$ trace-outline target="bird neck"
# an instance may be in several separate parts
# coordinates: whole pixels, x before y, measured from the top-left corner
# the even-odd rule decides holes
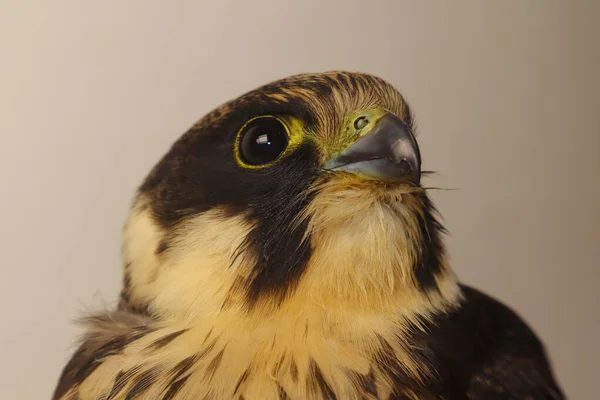
[[[158,226],[146,201],[139,199],[125,228],[125,256],[126,264],[122,304],[124,308],[142,310],[162,320],[198,321],[217,320],[221,318],[249,318],[258,322],[274,315],[288,315],[344,318],[359,315],[378,315],[414,323],[451,308],[460,301],[460,290],[452,270],[448,267],[440,237],[441,232],[426,196],[404,195],[400,201],[384,202],[372,200],[366,197],[346,193],[338,197],[344,200],[345,209],[335,202],[317,197],[307,212],[310,217],[307,237],[311,242],[311,257],[301,278],[293,290],[281,301],[267,296],[249,308],[244,283],[251,273],[244,257],[235,257],[235,252],[243,243],[252,226],[242,215],[225,217],[217,210],[202,213],[186,222],[167,251],[157,251],[167,235],[171,234]]]

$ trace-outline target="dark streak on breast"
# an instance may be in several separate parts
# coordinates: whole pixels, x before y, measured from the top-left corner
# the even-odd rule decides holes
[[[281,369],[281,368],[284,363],[287,356],[287,352],[286,354],[285,351],[279,360],[275,365],[275,367],[273,373],[275,375],[277,375]]]
[[[126,380],[122,379],[125,373],[122,371],[120,371],[115,378],[115,382],[111,390],[106,398],[106,400],[112,400],[123,388],[125,386]]]
[[[239,390],[241,386],[246,380],[248,377],[250,373],[250,371],[251,370],[247,369],[245,371],[240,377],[235,387],[234,394],[235,395]]]
[[[161,348],[165,346],[182,334],[187,330],[185,328],[184,330],[178,331],[172,333],[155,340],[150,344],[148,348],[153,351]]]
[[[316,394],[317,388],[319,389],[325,400],[337,400],[336,396],[332,389],[326,381],[319,366],[316,364],[315,360],[311,358],[309,362],[309,375],[307,381],[308,388],[310,393]]]
[[[115,379],[115,382],[106,400],[111,400],[117,396],[129,381],[131,377],[138,373],[143,366],[139,365],[124,372],[122,371],[119,372]]]
[[[173,382],[169,385],[169,388],[161,400],[170,400],[174,398],[174,397],[181,388],[185,383],[189,377],[190,376],[187,376]]]
[[[215,345],[218,340],[218,337],[217,337],[200,353],[197,356],[198,359],[200,359],[204,357],[213,349]]]
[[[196,356],[191,356],[179,362],[173,369],[171,373],[172,377],[171,382],[172,383],[176,381],[184,374],[200,359]]]
[[[155,251],[155,255],[159,255],[166,251],[169,247],[169,243],[167,239],[165,238],[163,238],[159,243]]]
[[[304,336],[303,337],[305,341],[306,341],[308,333],[308,319],[305,324]]]
[[[298,379],[298,368],[296,363],[294,359],[292,357],[290,365],[290,375],[294,383],[297,383]]]
[[[202,344],[206,343],[206,342],[212,333],[214,328],[211,328],[207,334],[206,335],[202,343]]]
[[[133,380],[133,386],[131,390],[126,394],[125,400],[131,400],[133,399],[147,389],[154,382],[158,375],[157,370],[151,369],[141,374]]]
[[[205,378],[210,379],[212,379],[222,360],[223,355],[225,350],[225,348],[224,348],[211,360],[206,369],[205,376]]]
[[[377,397],[377,390],[376,386],[374,373],[372,368],[367,375],[363,374],[350,369],[346,369],[345,372],[356,387],[360,391]]]
[[[279,384],[277,384],[278,389],[279,397],[280,400],[291,400],[290,398],[283,387]]]
[[[380,350],[377,355],[377,366],[382,373],[389,378],[392,385],[393,391],[390,395],[390,399],[399,400],[410,400],[413,396],[409,396],[408,393],[417,393],[419,399],[426,400],[433,399],[426,386],[429,382],[431,377],[424,377],[426,382],[420,382],[409,376],[394,356],[394,350],[388,341],[382,335],[376,335],[380,345]],[[412,356],[416,356],[418,352],[414,352]]]
[[[139,332],[131,336],[119,336],[109,341],[98,349],[89,354],[86,362],[84,362],[75,374],[75,380],[78,382],[82,382],[103,362],[106,357],[117,354],[123,350],[126,346],[139,339],[150,332],[149,330],[144,330],[146,331]]]

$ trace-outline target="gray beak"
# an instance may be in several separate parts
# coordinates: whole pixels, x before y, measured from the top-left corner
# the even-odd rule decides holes
[[[324,168],[335,171],[345,171],[365,176],[373,179],[391,181],[397,181],[409,179],[416,185],[420,185],[421,165],[421,159],[419,147],[414,136],[407,125],[393,114],[387,114],[378,121],[370,133],[359,140],[350,147],[338,154],[327,162]]]

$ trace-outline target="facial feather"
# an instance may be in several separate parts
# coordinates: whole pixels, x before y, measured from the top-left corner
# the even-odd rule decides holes
[[[156,166],[141,187],[124,230],[125,276],[119,315],[145,314],[143,329],[132,323],[123,335],[114,317],[91,321],[81,359],[98,351],[99,343],[117,342],[88,376],[60,398],[123,398],[138,393],[148,399],[209,398],[363,398],[385,398],[396,389],[398,379],[421,382],[434,375],[425,360],[427,355],[412,347],[409,334],[434,314],[450,310],[458,304],[461,294],[453,274],[447,264],[441,239],[443,231],[425,190],[405,182],[384,183],[345,173],[332,173],[321,168],[326,159],[359,138],[347,133],[349,118],[362,110],[386,110],[412,126],[409,108],[397,90],[379,78],[364,74],[332,73],[295,76],[264,86],[216,109],[192,127]],[[287,115],[305,135],[305,142],[271,167],[249,171],[239,167],[233,154],[236,132],[251,118],[261,114]],[[407,398],[419,398],[417,388],[407,385],[401,394]]]

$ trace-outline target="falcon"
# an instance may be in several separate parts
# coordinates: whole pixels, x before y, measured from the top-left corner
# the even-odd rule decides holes
[[[168,151],[139,187],[124,229],[124,280],[118,308],[82,318],[83,331],[79,347],[62,372],[53,398],[57,400],[304,399],[488,399],[564,399],[542,341],[515,312],[496,300],[459,282],[448,261],[443,242],[445,232],[422,180],[422,161],[410,109],[402,95],[390,83],[370,74],[341,72],[294,75],[262,86],[215,109],[192,126]]]

